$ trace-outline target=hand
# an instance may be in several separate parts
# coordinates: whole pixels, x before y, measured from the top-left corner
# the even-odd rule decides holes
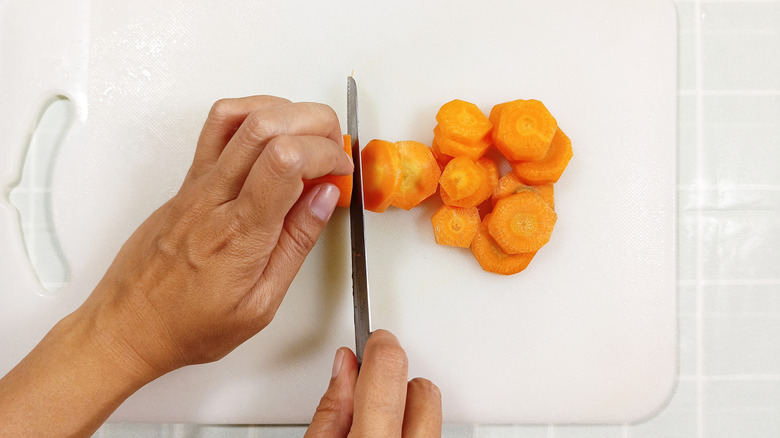
[[[331,381],[314,415],[306,434],[306,438],[361,436],[414,437],[441,437],[442,413],[441,396],[438,388],[428,380],[419,378],[408,381],[408,368],[406,354],[393,334],[383,330],[373,332],[366,344],[363,363],[358,375],[357,360],[350,349],[342,348],[337,351]]]
[[[317,186],[302,196],[303,180],[330,174],[351,174],[354,165],[344,151],[339,121],[330,106],[308,103],[294,103],[271,96],[219,100],[212,108],[202,130],[192,165],[178,193],[139,227],[122,248],[103,279],[79,311],[92,320],[110,352],[119,346],[131,365],[147,366],[152,378],[182,366],[218,360],[270,323],[295,275],[333,212],[339,193],[334,185]]]

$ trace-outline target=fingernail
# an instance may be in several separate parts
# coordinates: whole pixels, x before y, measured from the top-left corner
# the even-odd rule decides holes
[[[340,371],[342,365],[344,353],[342,349],[338,349],[336,353],[333,365],[332,372],[332,378],[333,378],[337,377]]]
[[[324,184],[318,191],[311,200],[310,209],[314,215],[324,221],[328,220],[334,211],[340,195],[340,191],[335,185],[329,184]]]

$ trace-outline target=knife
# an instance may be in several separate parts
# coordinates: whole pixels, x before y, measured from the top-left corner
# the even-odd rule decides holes
[[[365,250],[364,216],[363,205],[363,188],[361,174],[360,145],[358,131],[357,96],[357,87],[353,76],[348,76],[347,81],[347,130],[351,138],[351,148],[354,165],[353,180],[350,208],[351,252],[352,264],[353,294],[356,349],[355,351],[359,367],[362,362],[365,345],[371,333],[369,299]]]

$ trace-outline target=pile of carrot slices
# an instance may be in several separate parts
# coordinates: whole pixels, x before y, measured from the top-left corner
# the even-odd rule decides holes
[[[415,207],[438,192],[443,203],[431,218],[435,239],[438,244],[471,249],[473,255],[485,271],[506,275],[518,273],[527,267],[539,249],[549,242],[556,220],[553,184],[558,181],[572,156],[571,142],[544,105],[539,100],[515,100],[495,105],[487,117],[475,104],[460,100],[454,100],[442,105],[436,116],[437,123],[431,147],[416,141],[391,142],[382,140],[371,140],[361,152],[365,209],[380,213],[392,206],[407,210]],[[498,161],[507,161],[512,170],[501,176]],[[332,181],[344,192],[351,192],[351,182],[346,188],[346,180]],[[350,141],[345,137],[345,151]],[[501,154],[488,153],[493,148]]]

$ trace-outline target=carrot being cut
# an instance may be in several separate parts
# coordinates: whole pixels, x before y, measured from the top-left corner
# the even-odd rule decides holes
[[[560,129],[556,130],[547,153],[544,158],[536,161],[528,161],[510,162],[511,167],[519,179],[528,184],[536,185],[557,182],[573,155],[571,141]]]
[[[467,144],[473,144],[482,141],[488,134],[492,127],[492,123],[475,104],[458,99],[443,104],[436,115],[438,126],[443,136],[456,141]]]
[[[491,199],[494,208],[499,199],[504,198],[523,191],[531,191],[535,193],[545,200],[552,209],[555,210],[554,199],[554,188],[552,183],[537,185],[528,185],[519,179],[514,172],[511,171],[500,178],[492,194]]]
[[[340,191],[340,195],[337,204],[338,207],[349,207],[351,199],[351,195],[353,184],[353,178],[351,174],[347,175],[327,175],[317,178],[303,180],[305,190],[322,183],[330,183],[335,185]],[[343,135],[344,151],[352,158],[351,139],[351,135]]]
[[[551,235],[557,219],[557,215],[541,197],[530,191],[523,191],[508,197],[498,200],[489,223],[489,230],[490,234],[504,252],[511,254],[534,252],[538,250],[548,242]]]
[[[361,152],[364,206],[367,210],[379,213],[384,212],[392,201],[402,182],[402,173],[401,160],[396,145],[391,142],[380,140],[371,140]]]
[[[491,112],[490,119],[496,121],[492,131],[492,138],[497,149],[510,161],[530,161],[539,160],[545,157],[557,127],[557,122],[544,105],[538,100],[532,99],[528,100],[516,100],[495,106]]]
[[[490,214],[483,219],[471,244],[471,249],[472,253],[484,271],[505,275],[512,275],[525,270],[537,252],[533,252],[516,254],[506,254],[491,236],[489,232],[489,224],[491,220]]]
[[[467,208],[475,207],[479,205],[490,197],[498,183],[500,174],[497,164],[491,159],[487,157],[482,157],[476,161],[476,164],[484,170],[486,177],[483,184],[472,194],[463,198],[458,199],[454,199],[444,190],[441,191],[441,196],[444,203],[451,206]]]
[[[418,205],[436,192],[441,172],[431,150],[427,145],[414,141],[402,141],[395,143],[400,160],[401,168],[401,182],[392,200],[391,205],[408,210]]]
[[[462,199],[473,194],[486,184],[487,176],[484,168],[468,157],[461,156],[453,158],[445,167],[440,178],[441,191],[446,193],[451,199],[456,200]]]
[[[463,142],[449,137],[444,134],[440,126],[434,127],[434,138],[438,145],[438,149],[441,153],[450,157],[463,156],[467,156],[476,160],[485,154],[492,144],[492,140],[489,135],[475,142]]]
[[[444,204],[439,209],[431,218],[433,227],[436,244],[468,248],[477,232],[480,222],[480,218],[479,213],[475,207],[471,208],[466,208],[454,207]]]

